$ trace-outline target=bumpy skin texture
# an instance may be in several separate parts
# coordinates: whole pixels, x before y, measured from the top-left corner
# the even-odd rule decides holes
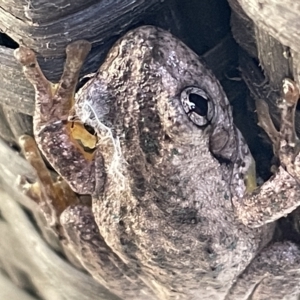
[[[284,161],[277,174],[251,195],[248,188],[253,168],[253,161],[246,143],[233,123],[231,109],[225,94],[216,78],[204,65],[196,54],[169,33],[151,26],[144,26],[130,32],[117,42],[95,76],[76,94],[75,117],[94,128],[99,140],[93,159],[89,158],[70,136],[66,125],[67,116],[63,108],[73,93],[80,67],[89,48],[85,42],[76,42],[68,47],[65,71],[57,89],[53,91],[39,69],[33,53],[23,47],[15,54],[23,65],[25,74],[37,89],[35,123],[35,137],[39,147],[48,160],[77,193],[90,193],[93,197],[92,209],[86,206],[71,206],[62,213],[60,221],[71,247],[85,268],[100,282],[124,299],[279,299],[297,293],[300,256],[298,248],[291,243],[267,245],[272,237],[275,220],[299,206],[298,193],[297,143],[291,119],[297,102],[297,87],[290,81],[284,95],[290,97],[292,109],[284,110],[287,106],[283,103],[283,124],[280,132],[275,132],[265,106],[261,111],[261,122],[267,119],[265,129],[271,137],[276,135],[276,153]]]

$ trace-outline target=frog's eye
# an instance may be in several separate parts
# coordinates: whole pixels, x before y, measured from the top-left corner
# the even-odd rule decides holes
[[[185,112],[194,124],[202,127],[208,125],[211,121],[213,117],[214,111],[213,103],[209,98],[206,92],[196,87],[187,87],[182,91],[180,96],[182,105]]]

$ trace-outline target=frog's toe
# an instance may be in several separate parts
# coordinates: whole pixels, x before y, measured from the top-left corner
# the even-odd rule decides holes
[[[66,47],[66,51],[67,59],[68,60],[72,61],[74,64],[74,59],[75,57],[75,62],[78,61],[82,63],[83,62],[90,51],[91,49],[91,43],[85,40],[78,40],[71,43]]]
[[[280,129],[277,131],[270,116],[267,103],[261,100],[256,101],[256,105],[259,123],[258,124],[265,130],[272,142],[274,153],[279,159],[281,163],[286,169],[290,170],[292,175],[295,175],[294,169],[295,159],[298,156],[300,148],[300,144],[295,131],[295,113],[297,104],[299,97],[299,89],[297,85],[293,80],[287,78],[283,80],[282,91],[282,99],[278,103],[278,107],[280,111],[281,117]]]
[[[280,139],[279,134],[279,133],[275,127],[270,115],[268,104],[263,100],[259,99],[255,102],[258,119],[258,125],[266,132],[270,139],[273,145],[275,154],[277,153],[279,140]]]
[[[31,49],[21,46],[19,48],[14,51],[14,55],[17,60],[24,66],[29,66],[27,67],[34,66],[36,63],[36,58],[35,54]]]
[[[300,179],[300,159],[299,155],[300,147],[300,143],[296,133],[295,126],[295,114],[298,101],[299,97],[299,89],[297,83],[289,79],[284,79],[283,82],[282,95],[282,99],[278,105],[281,115],[280,132],[279,130],[280,137],[278,145],[277,155],[280,160],[281,165],[295,178]]]
[[[297,104],[299,97],[299,89],[296,83],[290,79],[287,78],[283,80],[283,85],[282,100],[279,104],[279,108],[281,113],[280,136],[280,144],[279,157],[281,160],[287,156],[295,157],[298,153],[298,144],[299,144],[295,129],[295,113]]]
[[[285,78],[283,81],[283,96],[285,101],[287,105],[292,106],[296,105],[298,101],[299,97],[299,89],[296,83],[292,80],[288,78]]]

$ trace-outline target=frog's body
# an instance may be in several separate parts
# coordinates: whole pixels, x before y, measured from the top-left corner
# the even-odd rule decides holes
[[[77,117],[95,129],[99,138],[99,143],[93,161],[87,161],[69,142],[61,121],[63,117],[53,113],[49,120],[38,120],[40,112],[36,113],[35,135],[41,150],[56,169],[70,184],[75,191],[93,195],[92,212],[87,208],[71,208],[63,213],[61,220],[69,240],[86,269],[103,284],[125,299],[226,299],[241,299],[229,295],[234,283],[271,239],[275,223],[262,225],[273,220],[272,216],[265,221],[260,214],[250,212],[250,220],[254,219],[252,228],[245,225],[239,218],[248,208],[241,208],[247,189],[246,182],[253,168],[251,154],[240,133],[233,124],[231,109],[225,94],[216,78],[190,49],[167,32],[151,26],[145,26],[130,32],[117,42],[94,78],[85,85],[77,95],[75,107]],[[262,278],[256,279],[246,288],[241,283],[245,296],[251,292]]]
[[[114,136],[119,139],[121,153],[116,155],[117,149],[112,149],[112,140],[108,139],[100,144],[106,167],[120,169],[121,176],[113,172],[108,172],[103,194],[94,196],[93,212],[101,234],[110,247],[126,262],[130,263],[134,261],[148,273],[153,280],[164,283],[165,289],[183,292],[197,293],[210,285],[220,288],[224,286],[224,293],[230,284],[249,263],[260,249],[269,240],[263,239],[267,228],[251,229],[246,227],[235,217],[231,200],[231,182],[224,179],[231,179],[234,163],[238,154],[236,130],[233,124],[228,101],[218,81],[191,50],[163,30],[151,27],[145,27],[129,33],[111,50],[106,61],[101,67],[94,79],[89,82],[78,95],[75,108],[79,117],[94,128],[98,128],[98,136],[107,135],[106,131],[101,129],[98,122],[103,122],[112,129]],[[181,101],[181,94],[187,87],[197,87],[205,92],[212,103],[212,121],[201,128],[192,122],[183,109]],[[226,143],[221,150],[228,156],[228,162],[221,165],[211,152],[210,148],[211,138],[217,128],[221,128]],[[212,289],[208,289],[206,294],[213,295]],[[202,291],[202,299],[206,298]]]

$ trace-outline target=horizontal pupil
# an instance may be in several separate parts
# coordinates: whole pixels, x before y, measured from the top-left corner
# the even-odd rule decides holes
[[[206,116],[208,111],[208,103],[207,99],[206,99],[199,95],[198,94],[190,93],[189,96],[189,101],[195,104],[195,107],[191,110],[201,116]]]

